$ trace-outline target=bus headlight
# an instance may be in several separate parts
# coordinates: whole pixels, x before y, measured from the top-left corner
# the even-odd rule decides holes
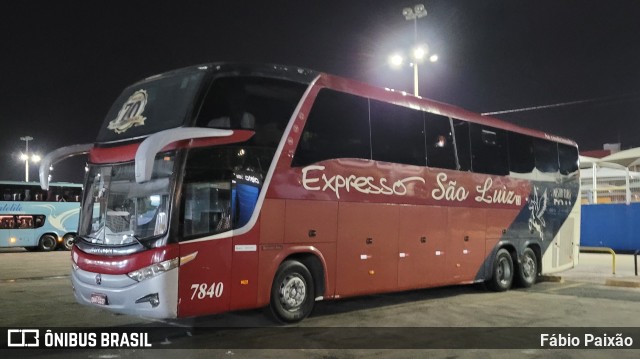
[[[179,258],[175,258],[163,262],[154,264],[131,272],[127,274],[130,278],[139,282],[178,267],[179,263]]]

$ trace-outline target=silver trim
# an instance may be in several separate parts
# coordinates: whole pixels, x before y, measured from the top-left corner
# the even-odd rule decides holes
[[[60,148],[59,148],[47,154],[42,160],[39,169],[39,176],[41,188],[46,191],[49,187],[49,177],[51,166],[63,159],[78,155],[87,154],[95,146],[92,144],[79,144]]]
[[[177,141],[189,139],[212,137],[227,137],[233,134],[233,130],[226,130],[207,128],[202,128],[187,127],[183,128],[177,128],[161,131],[146,138],[140,145],[137,150],[135,157],[135,178],[137,183],[142,183],[150,180],[153,168],[153,163],[158,152],[167,145]]]

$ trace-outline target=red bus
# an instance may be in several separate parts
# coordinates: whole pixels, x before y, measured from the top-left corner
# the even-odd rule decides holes
[[[311,314],[315,301],[454,284],[485,282],[496,291],[508,290],[512,284],[527,287],[535,283],[538,275],[571,268],[577,263],[580,212],[577,144],[571,140],[527,129],[441,103],[323,73],[293,67],[215,63],[177,70],[148,78],[125,89],[107,115],[95,143],[60,149],[50,155],[41,167],[41,181],[45,187],[49,164],[80,151],[90,153],[78,235],[72,253],[72,284],[77,302],[125,313],[160,318],[194,316],[268,306],[278,321],[296,322]]]

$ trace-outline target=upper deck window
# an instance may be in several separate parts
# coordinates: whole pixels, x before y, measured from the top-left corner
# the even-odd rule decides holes
[[[370,100],[372,154],[373,160],[422,166],[426,166],[426,156],[424,134],[424,124],[423,115],[421,111],[395,105],[374,100]]]
[[[309,116],[292,163],[293,166],[303,166],[324,160],[340,158],[352,158],[371,159],[370,133],[368,99],[327,89],[323,89],[319,92]]]
[[[535,166],[535,160],[533,144],[533,137],[528,136],[513,132],[509,132],[508,135],[508,142],[509,164],[511,172],[524,174],[532,172]]]
[[[506,175],[509,173],[507,140],[506,132],[503,130],[471,123],[470,126],[470,133],[472,152],[473,152],[472,165],[474,172],[498,175]]]
[[[566,175],[576,172],[579,169],[578,162],[579,155],[576,147],[563,144],[558,144],[559,159],[560,171],[561,174]]]
[[[428,166],[432,167],[448,169],[457,169],[456,158],[456,152],[450,119],[447,117],[430,113],[425,113],[426,142],[427,150],[427,158]]]
[[[536,167],[540,172],[547,173],[554,173],[559,171],[558,150],[557,143],[541,139],[536,138],[533,142],[534,143],[535,163]]]
[[[306,88],[305,84],[289,81],[262,77],[242,76],[228,76],[215,79],[204,100],[196,121],[196,126],[225,129],[239,129],[256,131],[248,144],[260,147],[277,148],[287,125]]]

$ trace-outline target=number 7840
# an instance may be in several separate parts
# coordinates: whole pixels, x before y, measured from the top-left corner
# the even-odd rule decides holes
[[[210,286],[206,283],[199,283],[201,284],[196,283],[191,285],[191,289],[193,292],[191,298],[193,301],[196,297],[201,300],[207,297],[212,298],[218,298],[222,296],[224,288],[223,282],[213,282]]]

